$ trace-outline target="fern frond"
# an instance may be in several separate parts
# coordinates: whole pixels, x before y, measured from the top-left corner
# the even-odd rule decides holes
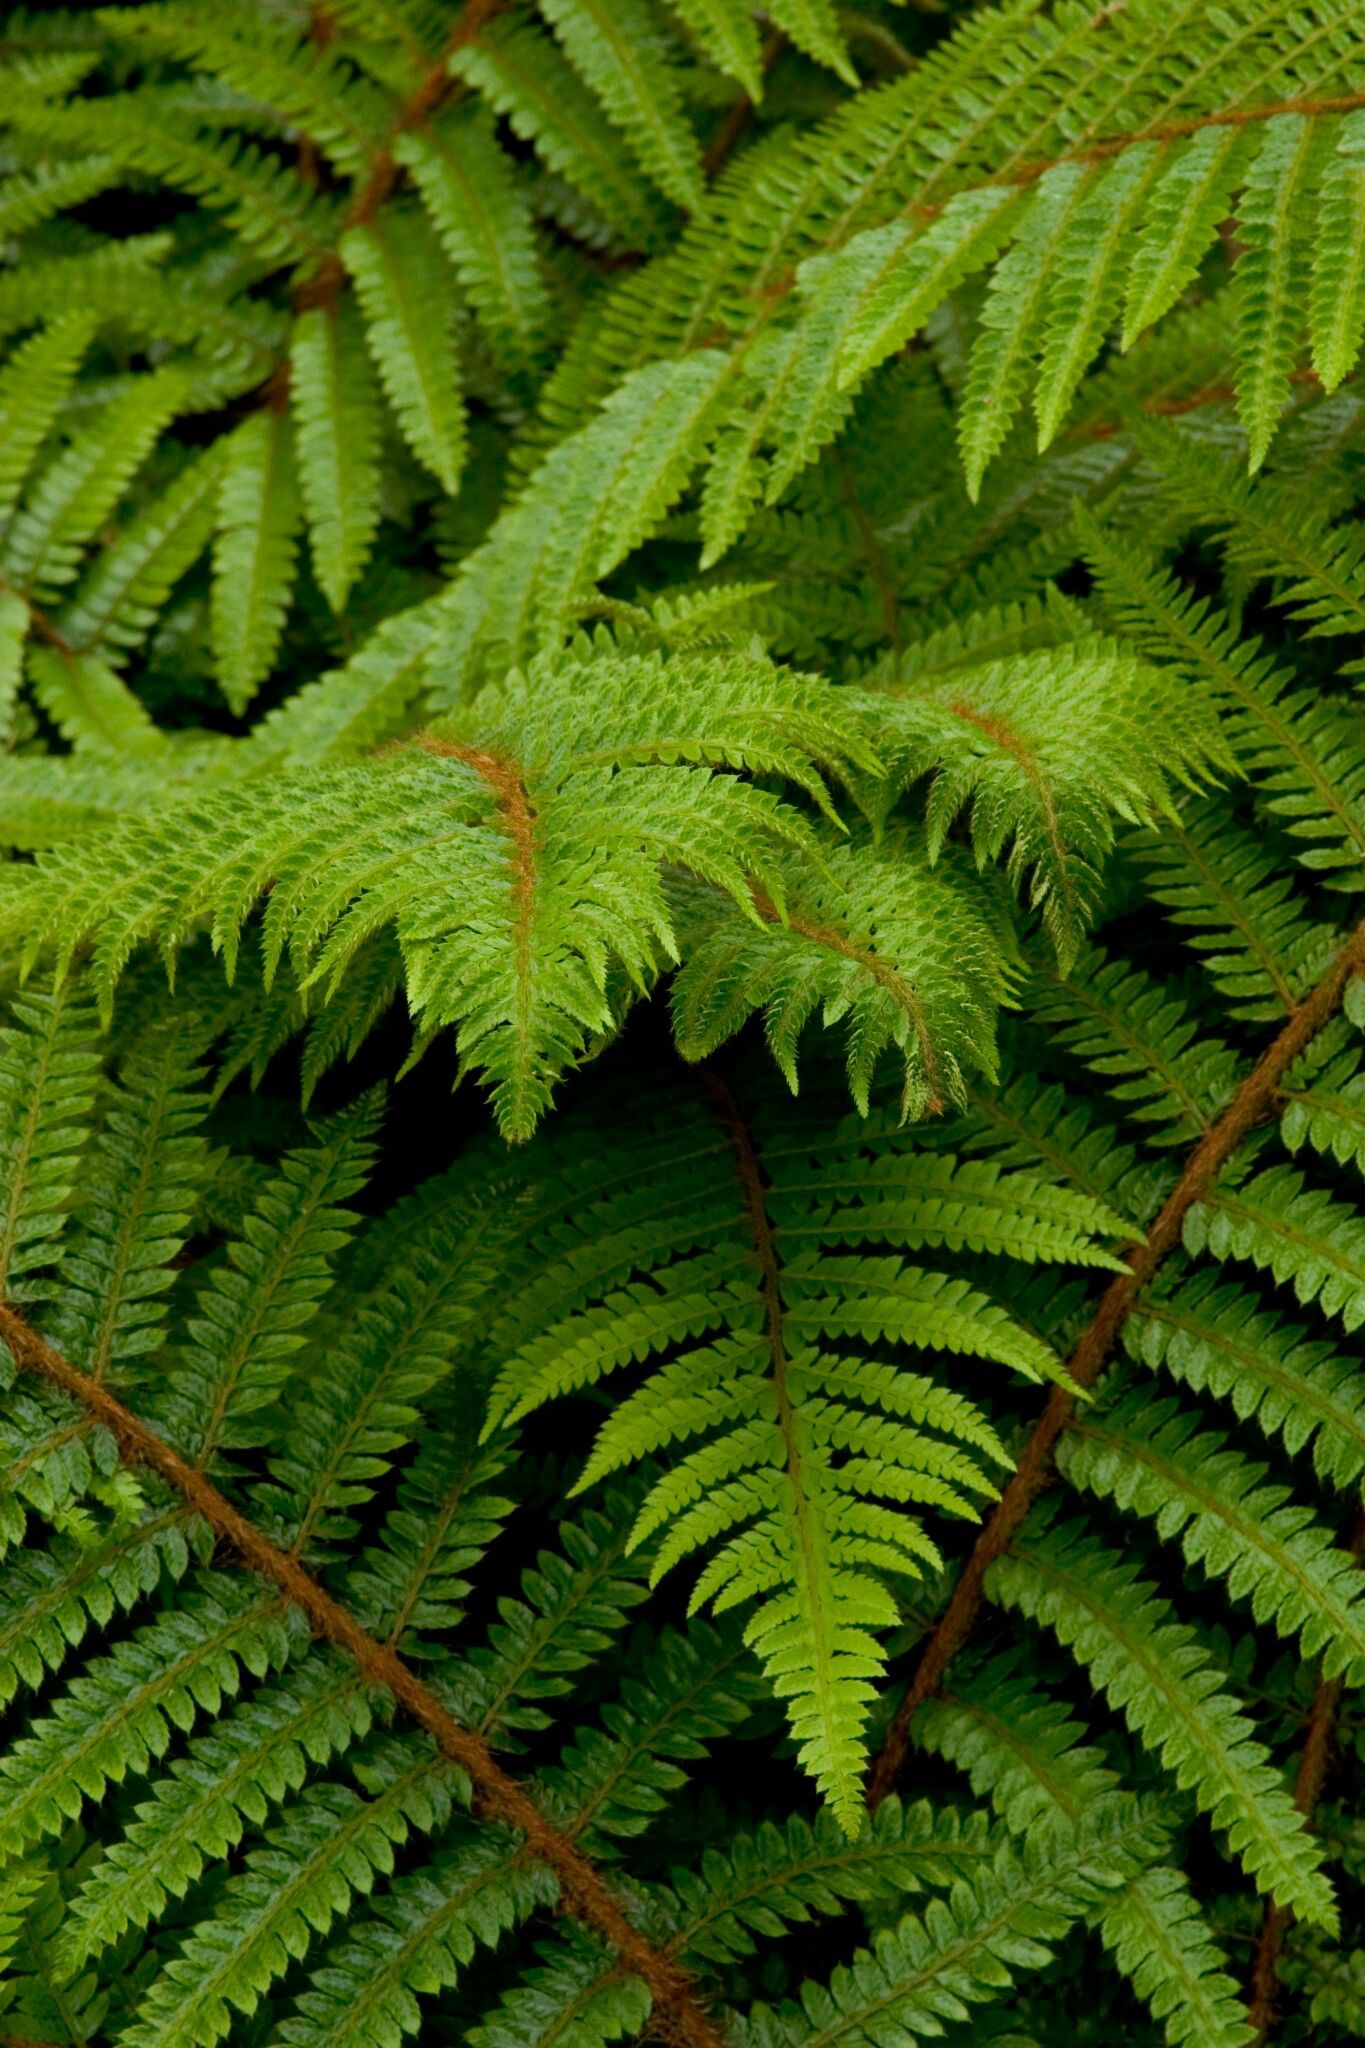
[[[414,453],[429,467],[448,493],[455,494],[464,458],[464,422],[451,309],[430,282],[440,274],[428,238],[415,218],[395,218],[382,225],[352,228],[342,241],[342,254],[355,281],[365,319],[367,343],[393,411]],[[424,281],[420,293],[415,289],[418,277]]]
[[[280,1175],[268,1184],[240,1236],[199,1289],[173,1382],[154,1403],[174,1439],[203,1463],[221,1452],[256,1442],[260,1411],[276,1398],[303,1339],[295,1333],[326,1286],[330,1263],[356,1221],[345,1205],[365,1180],[379,1104],[365,1101],[317,1130],[315,1144],[285,1158]]]
[[[1355,1561],[1336,1548],[1307,1505],[1295,1501],[1286,1488],[1265,1485],[1266,1469],[1245,1460],[1216,1433],[1198,1433],[1198,1420],[1170,1403],[1152,1403],[1135,1388],[1114,1403],[1074,1424],[1059,1452],[1059,1470],[1075,1486],[1154,1520],[1163,1536],[1179,1540],[1188,1562],[1224,1579],[1231,1598],[1249,1601],[1257,1620],[1300,1639],[1304,1656],[1320,1656],[1328,1675],[1355,1670],[1365,1648],[1365,1607],[1360,1614]]]
[[[242,713],[273,665],[294,580],[296,530],[300,519],[293,452],[283,417],[268,408],[243,421],[229,439],[220,489],[212,603],[212,633],[219,678],[230,709]]]
[[[672,998],[678,1045],[688,1059],[705,1060],[760,1008],[770,1049],[793,1090],[801,1035],[812,1020],[846,1026],[848,1080],[855,1101],[865,1108],[879,1061],[894,1049],[903,1074],[902,1101],[907,1116],[934,1112],[962,1096],[967,1072],[994,1067],[994,1015],[1012,982],[1008,929],[972,904],[948,863],[932,866],[895,833],[876,843],[835,844],[823,852],[821,877],[789,866],[781,875],[782,914],[766,891],[758,900],[758,919],[717,889],[694,886],[674,891],[683,964],[673,983]]]
[[[970,806],[970,829],[979,864],[994,863],[1007,847],[1009,876],[1041,911],[1064,967],[1069,964],[1092,910],[1099,869],[1113,841],[1112,815],[1133,820],[1171,809],[1173,788],[1226,762],[1224,747],[1206,708],[1173,691],[1167,678],[1110,649],[1079,647],[978,667],[957,664],[941,683],[920,675],[902,694],[892,671],[884,686],[894,695],[878,719],[877,742],[889,770],[877,794],[883,804],[921,775],[933,775],[925,813],[930,856],[940,851],[958,813]],[[1160,754],[1151,746],[1154,727],[1164,735]]]
[[[1362,272],[1358,224],[1365,209],[1361,144],[1365,137],[1365,123],[1359,113],[1346,117],[1336,142],[1336,152],[1322,179],[1314,252],[1310,304],[1310,324],[1313,337],[1313,366],[1327,391],[1335,390],[1355,365],[1365,334],[1365,276]]]
[[[309,1768],[325,1764],[370,1732],[371,1709],[351,1669],[321,1657],[273,1680],[222,1718],[214,1729],[195,1737],[184,1756],[175,1758],[166,1774],[153,1781],[132,1822],[90,1871],[72,1900],[58,1948],[62,1975],[72,1977],[132,1927],[149,1925],[171,1899],[185,1896],[210,1861],[222,1858],[238,1845],[250,1826],[302,1788]]]
[[[63,1252],[60,1272],[61,1298],[52,1326],[59,1342],[98,1381],[114,1368],[125,1379],[137,1371],[133,1362],[158,1346],[164,1334],[167,1292],[176,1276],[173,1262],[188,1234],[199,1184],[207,1168],[206,1145],[196,1129],[207,1107],[193,1038],[180,1021],[173,1028],[165,1022],[128,1053],[118,1096],[104,1111],[100,1132],[83,1165],[80,1204]]]
[[[224,462],[223,446],[217,443],[187,464],[166,492],[158,496],[97,560],[59,615],[59,630],[78,650],[102,649],[110,659],[122,659],[146,640],[164,609],[172,589],[199,558],[215,526]]]
[[[21,1852],[26,1845],[61,1832],[89,1799],[99,1799],[108,1786],[167,1750],[174,1729],[190,1727],[200,1713],[216,1713],[223,1698],[238,1692],[244,1668],[258,1677],[286,1663],[306,1642],[306,1626],[279,1602],[265,1601],[255,1589],[227,1580],[207,1584],[201,1575],[194,1601],[139,1632],[83,1672],[7,1754],[0,1769],[0,1835],[7,1857]]]
[[[1302,1176],[1285,1166],[1272,1166],[1240,1186],[1219,1187],[1192,1211],[1185,1232],[1190,1251],[1208,1250],[1218,1259],[1246,1259],[1291,1285],[1300,1304],[1317,1303],[1327,1317],[1339,1318],[1349,1333],[1365,1321],[1365,1228],[1351,1209],[1322,1190],[1307,1186]]]
[[[79,1190],[80,1162],[96,1091],[99,1061],[94,1045],[94,1019],[80,991],[60,985],[51,996],[28,996],[15,1003],[12,1021],[0,1035],[0,1183],[6,1191],[0,1213],[0,1293],[26,1298],[39,1285],[37,1277],[53,1260]]]
[[[1330,1344],[1268,1313],[1213,1270],[1203,1270],[1143,1303],[1125,1335],[1130,1352],[1150,1366],[1160,1365],[1183,1383],[1230,1401],[1239,1418],[1254,1419],[1267,1436],[1282,1436],[1291,1452],[1311,1445],[1314,1464],[1320,1475],[1344,1490],[1365,1467],[1365,1402],[1356,1398],[1353,1366]]]
[[[48,600],[76,578],[83,549],[95,535],[183,399],[186,385],[182,372],[169,365],[138,381],[104,408],[96,424],[85,429],[48,463],[32,484],[26,503],[13,517],[0,545],[0,578],[38,601]]]
[[[960,1881],[946,1900],[934,1901],[922,1918],[910,1914],[835,1974],[828,1987],[805,1985],[801,2007],[755,2016],[754,2037],[767,2048],[783,2040],[803,2043],[834,2039],[872,2048],[891,2023],[914,2036],[939,2025],[944,2010],[962,2012],[998,1994],[1021,1971],[1044,1967],[1056,1942],[1145,1857],[1152,1839],[1150,1820],[1122,1804],[1107,1805],[1073,1828],[1064,1823],[1040,1831],[1016,1854],[1006,1849],[972,1881]]]
[[[486,1836],[440,1850],[430,1864],[401,1875],[378,1902],[373,1915],[324,1950],[314,1989],[301,1995],[296,2014],[283,2023],[279,2038],[293,2048],[397,2048],[422,2022],[416,1995],[452,1986],[480,1947],[491,1947],[510,1928],[552,1900],[553,1888],[541,1873],[524,1865],[509,1842]]]
[[[1165,2039],[1176,2048],[1247,2048],[1255,2036],[1223,1956],[1182,1872],[1168,1864],[1145,1871],[1130,1881],[1101,1917],[1100,1928],[1103,1941],[1157,2019],[1164,2022]]]
[[[876,1363],[880,1346],[943,1347],[1047,1378],[1061,1370],[1044,1345],[963,1280],[912,1259],[842,1252],[847,1237],[915,1249],[992,1244],[1019,1257],[1103,1259],[1084,1239],[1098,1212],[1086,1200],[988,1169],[926,1160],[917,1185],[904,1158],[862,1164],[849,1202],[827,1207],[798,1154],[772,1153],[766,1190],[754,1139],[727,1090],[714,1083],[721,1128],[733,1151],[743,1223],[734,1245],[710,1251],[711,1222],[695,1250],[675,1235],[652,1253],[648,1285],[617,1283],[614,1273],[502,1363],[490,1406],[491,1423],[518,1419],[548,1399],[658,1353],[669,1359],[603,1423],[580,1486],[675,1445],[683,1454],[653,1486],[636,1520],[632,1542],[658,1539],[652,1579],[699,1550],[705,1559],[692,1601],[722,1611],[763,1596],[745,1629],[788,1708],[803,1756],[847,1826],[856,1811],[861,1729],[879,1656],[875,1632],[895,1619],[884,1578],[921,1574],[939,1555],[914,1509],[972,1513],[972,1497],[995,1491],[984,1461],[1003,1461],[1003,1449],[974,1403]],[[851,1170],[866,1141],[854,1125],[839,1150]]]
[[[20,345],[10,356],[0,375],[0,517],[9,523],[29,468],[58,415],[93,333],[92,322],[74,312],[59,315]]]
[[[433,228],[468,299],[494,341],[517,366],[535,358],[551,324],[550,307],[537,256],[529,207],[494,139],[491,124],[462,114],[425,132],[403,136],[397,146],[397,156],[411,174]]]
[[[449,1766],[440,1766],[423,1743],[396,1739],[367,1759],[368,1799],[337,1786],[308,1787],[288,1808],[287,1823],[247,1858],[244,1868],[224,1886],[215,1910],[149,1987],[127,2040],[137,2048],[210,2048],[235,2026],[234,2011],[250,2016],[279,1974],[347,1909],[351,1899],[394,1871],[397,1849],[412,1833],[434,1833],[445,1827],[460,1789]]]
[[[893,1908],[908,1894],[929,1886],[946,1888],[997,1852],[982,1815],[961,1816],[950,1809],[933,1811],[925,1801],[906,1807],[893,1797],[883,1802],[858,1834],[850,1838],[830,1811],[822,1808],[811,1823],[796,1815],[782,1829],[769,1824],[721,1849],[708,1850],[697,1870],[672,1872],[673,1906],[688,1957],[726,1962],[749,1955],[783,1926],[806,1926],[817,1914],[832,1914],[848,1899],[874,1910]]]
[[[614,0],[609,8],[603,0],[542,0],[542,10],[576,69],[600,99],[607,114],[624,132],[640,165],[667,196],[686,211],[697,211],[703,202],[697,146],[687,124],[678,90],[658,43],[656,26],[636,0]]]
[[[1034,1002],[1037,1014],[1057,1029],[1058,1040],[1099,1074],[1113,1078],[1107,1092],[1135,1122],[1158,1125],[1160,1144],[1187,1143],[1211,1126],[1232,1095],[1236,1063],[1230,1048],[1201,1027],[1180,996],[1120,960],[1105,961],[1098,952],[1081,956],[1067,978],[1049,976]]]
[[[335,312],[319,306],[302,313],[295,325],[290,354],[292,414],[296,424],[295,448],[300,490],[308,522],[315,575],[334,611],[340,612],[370,552],[379,515],[376,400],[362,339],[345,308]]]
[[[1197,815],[1166,820],[1155,830],[1133,841],[1132,849],[1148,871],[1152,895],[1172,913],[1173,922],[1192,933],[1188,943],[1205,958],[1202,963],[1215,988],[1228,1000],[1230,1016],[1261,1021],[1288,1014],[1320,977],[1336,946],[1336,933],[1313,924],[1300,897],[1256,836],[1237,821],[1202,807]]]
[[[987,1586],[992,1597],[1051,1628],[1078,1659],[1096,1686],[1222,1830],[1256,1883],[1314,1925],[1334,1927],[1337,1910],[1317,1852],[1248,1717],[1222,1682],[1222,1673],[1193,1630],[1169,1618],[1169,1610],[1131,1563],[1107,1552],[1078,1526],[1031,1527],[1027,1544],[992,1566]]]

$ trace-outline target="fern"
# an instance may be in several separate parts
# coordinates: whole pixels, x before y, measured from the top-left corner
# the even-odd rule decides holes
[[[0,56],[0,2029],[18,2048],[276,2048],[467,2040],[475,2048],[882,2048],[949,2035],[1008,2048],[1331,2048],[1360,2031],[1362,1565],[1365,754],[1359,364],[1365,329],[1363,32],[1355,0],[965,0],[954,8],[813,0],[317,0],[11,12]]]

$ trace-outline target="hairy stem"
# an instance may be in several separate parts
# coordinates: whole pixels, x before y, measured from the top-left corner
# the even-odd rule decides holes
[[[402,172],[392,153],[392,145],[405,134],[421,126],[455,90],[448,66],[453,53],[475,40],[488,21],[508,6],[510,0],[466,0],[451,26],[439,56],[433,60],[395,116],[383,147],[377,151],[367,177],[356,191],[342,221],[342,231],[369,224],[397,186]],[[318,306],[333,307],[346,283],[347,274],[339,252],[331,250],[317,270],[299,286],[294,296],[296,312]],[[302,158],[300,168],[308,176]]]
[[[1076,1394],[1095,1384],[1135,1299],[1180,1240],[1184,1219],[1249,1133],[1272,1108],[1282,1076],[1337,1011],[1351,977],[1365,970],[1365,926],[1363,922],[1339,951],[1331,967],[1294,1012],[1241,1085],[1226,1111],[1193,1148],[1181,1177],[1144,1240],[1127,1250],[1127,1270],[1108,1284],[1068,1363],[1072,1388],[1054,1386],[1011,1479],[975,1543],[948,1604],[925,1643],[909,1687],[878,1756],[869,1785],[868,1804],[874,1811],[894,1786],[907,1754],[911,1724],[919,1707],[939,1690],[948,1668],[969,1637],[981,1610],[985,1575],[1009,1543],[1050,1476],[1056,1442],[1076,1409]]]
[[[675,2048],[724,2048],[719,2031],[698,2004],[690,1975],[636,1930],[599,1870],[542,1812],[525,1788],[501,1767],[484,1741],[458,1721],[394,1649],[371,1636],[298,1562],[276,1546],[212,1484],[108,1392],[49,1345],[12,1309],[0,1304],[0,1335],[19,1368],[38,1374],[76,1400],[114,1437],[125,1460],[152,1469],[177,1491],[241,1562],[280,1589],[307,1617],[318,1635],[351,1655],[366,1682],[385,1688],[472,1782],[476,1811],[519,1832],[531,1854],[556,1874],[563,1907],[614,1951],[623,1965],[644,1980],[652,1999],[652,2027]]]

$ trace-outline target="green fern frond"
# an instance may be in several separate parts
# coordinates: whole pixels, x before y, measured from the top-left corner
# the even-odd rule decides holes
[[[1167,1618],[1169,1611],[1134,1565],[1103,1548],[1076,1524],[1031,1529],[1027,1545],[991,1567],[990,1596],[1051,1628],[1082,1664],[1096,1686],[1227,1836],[1254,1881],[1314,1925],[1335,1927],[1337,1909],[1317,1851],[1242,1707],[1224,1686],[1217,1663],[1192,1629]]]
[[[492,1424],[519,1419],[552,1396],[590,1385],[633,1362],[660,1355],[666,1362],[619,1403],[600,1429],[580,1487],[667,1450],[674,1461],[637,1514],[632,1542],[653,1541],[652,1580],[698,1551],[704,1560],[692,1602],[722,1611],[761,1598],[745,1629],[789,1713],[804,1758],[847,1827],[856,1813],[862,1726],[879,1660],[877,1636],[896,1616],[885,1582],[937,1565],[939,1553],[920,1518],[925,1509],[971,1515],[974,1498],[996,1491],[988,1468],[1006,1455],[979,1409],[922,1377],[879,1364],[880,1347],[946,1348],[1049,1378],[1062,1371],[1045,1346],[965,1281],[912,1256],[938,1248],[989,1247],[1014,1258],[1107,1261],[1086,1235],[1100,1219],[1091,1203],[1016,1175],[929,1158],[916,1176],[897,1145],[882,1159],[861,1159],[868,1138],[854,1124],[839,1150],[859,1192],[828,1207],[801,1156],[772,1152],[765,1189],[755,1143],[727,1091],[716,1085],[721,1134],[735,1158],[717,1157],[715,1171],[738,1175],[730,1244],[709,1245],[715,1226],[699,1207],[695,1250],[674,1234],[649,1259],[647,1283],[620,1284],[611,1271],[566,1314],[501,1363],[489,1411]],[[889,1247],[879,1258],[840,1248],[871,1239]],[[649,1239],[637,1237],[632,1266],[641,1268]]]

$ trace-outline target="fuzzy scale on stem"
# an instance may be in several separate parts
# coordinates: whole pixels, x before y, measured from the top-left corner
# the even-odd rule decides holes
[[[455,1718],[393,1648],[378,1641],[293,1558],[273,1544],[215,1486],[111,1394],[44,1341],[13,1309],[0,1303],[0,1336],[19,1368],[41,1376],[76,1400],[116,1441],[125,1460],[150,1468],[176,1490],[241,1562],[273,1584],[306,1615],[319,1637],[350,1653],[366,1682],[385,1688],[446,1756],[468,1774],[477,1812],[521,1833],[529,1852],[557,1876],[563,1907],[613,1950],[625,1968],[639,1976],[651,1992],[653,2031],[672,2048],[723,2048],[723,2036],[698,2003],[690,1976],[675,1960],[650,1944],[629,1920],[599,1870],[571,1840],[551,1824],[522,1784],[503,1770],[484,1741]]]

